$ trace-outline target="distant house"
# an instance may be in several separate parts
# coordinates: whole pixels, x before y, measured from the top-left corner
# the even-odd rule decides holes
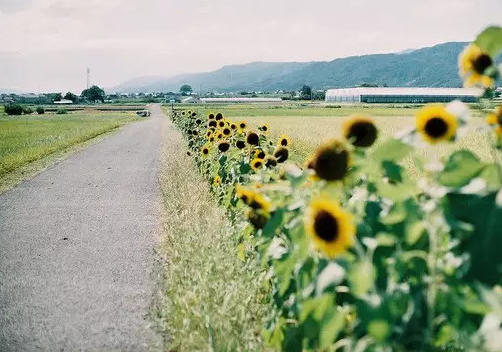
[[[63,105],[73,104],[73,101],[71,100],[66,99],[62,99],[58,101],[54,101],[54,104]]]

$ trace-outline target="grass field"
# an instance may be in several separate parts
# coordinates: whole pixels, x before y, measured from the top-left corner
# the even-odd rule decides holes
[[[135,119],[135,115],[131,113],[79,113],[64,115],[35,115],[11,117],[5,116],[0,116],[0,183],[3,176],[29,163],[88,140],[118,127]]]

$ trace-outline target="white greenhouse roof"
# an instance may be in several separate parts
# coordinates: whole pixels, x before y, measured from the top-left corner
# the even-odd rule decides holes
[[[385,96],[401,96],[399,95],[408,96],[451,96],[481,96],[483,92],[481,89],[475,88],[427,88],[405,87],[360,87],[356,88],[328,89],[325,96],[358,96],[362,95]]]

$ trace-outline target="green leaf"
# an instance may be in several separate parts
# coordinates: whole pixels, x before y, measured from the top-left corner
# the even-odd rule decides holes
[[[407,227],[406,236],[406,242],[410,245],[414,245],[425,233],[425,225],[423,221],[417,221]]]
[[[403,168],[399,165],[393,162],[388,160],[384,160],[382,163],[382,168],[384,169],[384,173],[387,178],[391,181],[395,183],[402,182],[403,178],[402,176],[403,170]]]
[[[493,58],[497,57],[502,50],[502,27],[496,26],[492,26],[487,28],[476,37],[475,44],[477,45],[485,52]]]
[[[326,316],[321,325],[319,335],[320,349],[327,349],[335,340],[343,328],[345,324],[345,314],[342,312],[338,312],[334,309]]]
[[[497,195],[496,191],[486,196],[481,196],[473,194],[461,194],[453,193],[447,195],[447,205],[451,216],[448,219],[453,228],[459,228],[459,222],[470,224],[474,229],[467,239],[463,240],[458,250],[469,252],[471,264],[468,272],[466,278],[470,280],[482,282],[489,285],[497,284],[500,280],[502,261],[502,237],[500,234],[502,227],[502,208],[497,206],[495,200]]]
[[[377,319],[370,321],[368,325],[368,333],[372,336],[379,342],[383,342],[391,332],[391,329],[388,322],[386,320],[382,319]]]
[[[396,139],[390,139],[377,146],[374,150],[370,157],[372,161],[381,162],[385,160],[397,162],[404,158],[409,154],[412,149],[410,146]]]
[[[501,186],[500,181],[499,169],[497,165],[493,164],[488,164],[479,175],[479,177],[480,177],[486,181],[488,188],[492,190],[499,189],[500,189]]]
[[[367,293],[374,283],[375,277],[375,270],[372,264],[368,262],[362,262],[354,265],[350,271],[348,278],[349,283],[353,293],[357,296],[361,296]]]
[[[396,243],[396,239],[394,235],[389,233],[381,232],[377,234],[376,238],[378,245],[378,246],[385,247],[390,247],[395,245]]]
[[[388,214],[381,218],[381,222],[384,224],[389,225],[393,225],[401,222],[405,220],[407,216],[406,208],[405,207],[403,203],[395,203],[390,210]]]
[[[412,198],[418,194],[419,190],[415,184],[409,179],[407,182],[394,185],[389,183],[386,183],[382,181],[377,183],[377,188],[379,193],[381,197],[387,198],[396,202],[401,202],[407,199]]]
[[[270,237],[271,236],[275,233],[277,229],[282,223],[284,215],[285,212],[283,208],[278,208],[274,213],[274,214],[264,227],[262,231],[262,236],[266,237]]]
[[[438,174],[438,182],[445,186],[457,188],[466,185],[483,170],[484,164],[471,152],[467,150],[461,150],[452,154],[447,162],[443,171]]]

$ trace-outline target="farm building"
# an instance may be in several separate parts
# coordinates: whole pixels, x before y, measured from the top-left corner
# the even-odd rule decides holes
[[[201,98],[200,101],[204,103],[259,103],[276,102],[280,102],[283,100],[280,98],[263,98],[255,97],[257,98],[245,97],[223,97],[221,98]]]
[[[380,87],[376,88],[370,87],[360,87],[358,88],[332,89],[327,90],[325,100],[327,102],[372,103],[418,103],[441,102],[449,102],[455,100],[459,100],[465,102],[476,102],[483,91],[476,88],[418,88],[402,87],[396,88]]]

